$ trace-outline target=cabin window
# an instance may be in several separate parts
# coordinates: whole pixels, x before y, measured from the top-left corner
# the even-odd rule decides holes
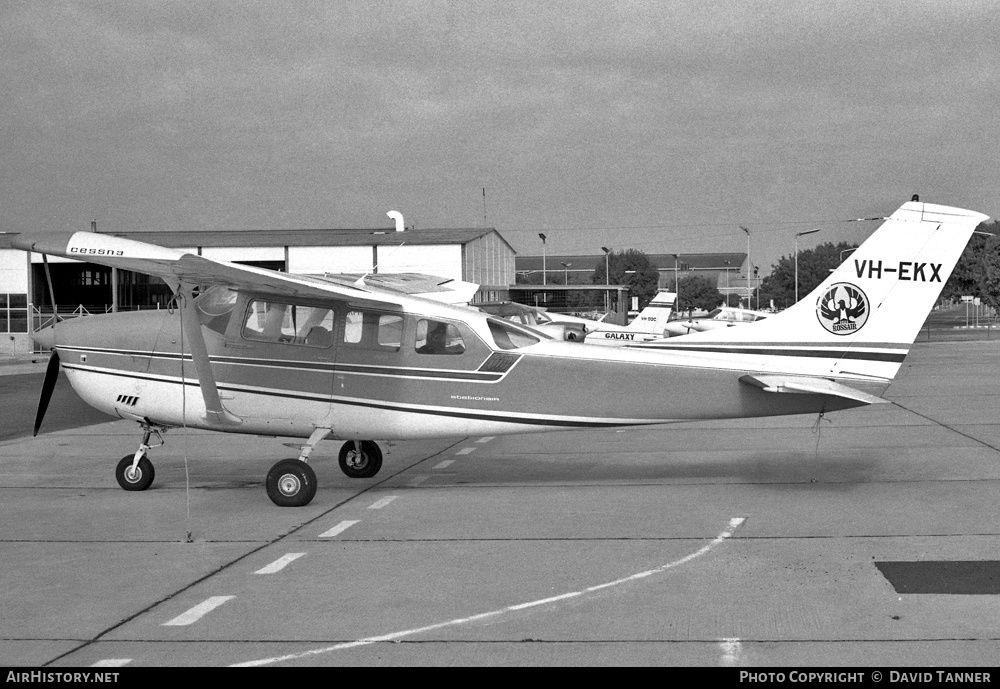
[[[243,329],[243,335],[246,339],[260,341],[293,344],[326,349],[332,345],[333,319],[333,312],[328,308],[255,300],[251,302]]]
[[[415,343],[415,351],[420,354],[441,355],[456,355],[464,353],[466,347],[460,332],[455,325],[435,320],[421,319],[417,324]]]
[[[523,347],[532,345],[540,342],[540,338],[528,332],[509,323],[491,318],[487,321],[494,340],[501,349],[517,349]]]
[[[343,339],[344,344],[385,350],[398,351],[401,344],[402,336],[403,319],[401,315],[381,313],[364,310],[353,310],[348,312],[346,318]]]

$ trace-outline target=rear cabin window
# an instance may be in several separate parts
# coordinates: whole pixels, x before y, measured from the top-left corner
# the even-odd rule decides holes
[[[420,319],[417,324],[414,346],[417,354],[440,355],[458,355],[464,353],[466,348],[463,338],[457,327],[453,324],[427,319]]]
[[[533,334],[529,333],[524,330],[506,322],[494,319],[488,319],[488,325],[494,340],[501,349],[516,349],[532,345],[540,342],[540,338]]]
[[[394,351],[398,351],[401,345],[403,320],[401,315],[381,313],[365,310],[352,310],[347,313],[343,337],[343,343],[348,345]]]
[[[249,340],[300,345],[319,348],[331,347],[334,322],[332,310],[328,308],[273,302],[261,300],[253,300],[249,307],[243,329],[243,336]]]

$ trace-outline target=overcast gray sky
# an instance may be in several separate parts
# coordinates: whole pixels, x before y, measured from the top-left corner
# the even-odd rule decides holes
[[[1000,94],[1000,3],[990,0],[792,1],[525,2],[169,1],[4,1],[0,6],[2,169],[0,231],[85,230],[95,218],[102,230],[388,227],[391,208],[419,227],[482,226],[493,225],[522,253],[540,253],[539,231],[548,234],[548,253],[600,252],[600,245],[657,253],[746,250],[741,224],[751,228],[753,260],[766,273],[779,256],[792,253],[795,231],[823,227],[800,244],[861,239],[877,225],[842,221],[890,213],[910,196],[996,215]]]

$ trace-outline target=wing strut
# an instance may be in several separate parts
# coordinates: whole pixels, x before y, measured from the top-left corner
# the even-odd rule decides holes
[[[194,303],[193,284],[182,283],[174,292],[180,295],[179,304],[186,343],[194,363],[206,409],[205,420],[214,425],[221,426],[238,425],[243,422],[226,410],[222,405],[208,355],[207,349]]]

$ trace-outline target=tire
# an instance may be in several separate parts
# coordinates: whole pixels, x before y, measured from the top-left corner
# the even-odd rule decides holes
[[[148,489],[155,477],[155,471],[152,464],[145,454],[142,455],[133,475],[130,470],[134,459],[134,454],[124,456],[117,465],[115,474],[119,486],[127,491],[142,491]]]
[[[361,451],[360,458],[357,454],[354,441],[348,441],[342,447],[339,454],[339,465],[344,474],[351,478],[369,478],[375,476],[382,466],[382,454],[378,445],[372,441],[360,441]]]
[[[268,473],[266,480],[266,488],[268,496],[276,505],[284,507],[298,507],[307,505],[314,497],[317,487],[317,482],[315,473],[311,466],[297,459],[286,459],[275,464]]]

